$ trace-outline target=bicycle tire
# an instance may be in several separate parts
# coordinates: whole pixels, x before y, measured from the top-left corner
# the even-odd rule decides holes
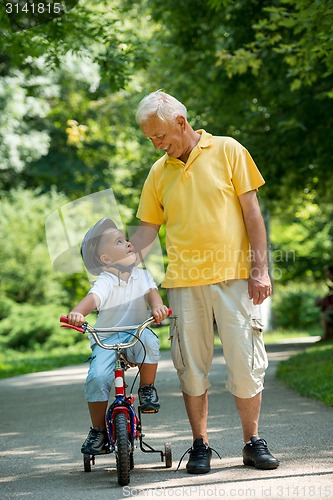
[[[130,445],[128,437],[127,417],[125,413],[117,413],[114,418],[115,432],[116,437],[115,442],[115,449],[117,472],[118,482],[120,486],[124,486],[129,484],[130,480]]]
[[[134,468],[134,452],[132,451],[131,450],[129,458],[130,460],[130,470],[133,470]]]

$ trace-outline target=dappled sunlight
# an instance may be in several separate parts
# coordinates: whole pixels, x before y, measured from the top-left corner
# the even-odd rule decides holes
[[[44,372],[40,372],[14,377],[0,382],[0,387],[3,385],[14,387],[25,387],[32,386],[37,388],[52,385],[64,385],[76,383],[83,383],[87,373],[87,366],[83,367],[70,367]]]
[[[187,453],[184,458],[179,470],[175,472],[181,456],[192,445],[192,437],[178,380],[168,353],[163,353],[160,365],[163,370],[157,384],[162,408],[156,415],[142,415],[144,441],[156,450],[163,450],[165,442],[172,443],[173,467],[167,470],[158,453],[142,453],[137,442],[134,454],[135,469],[131,472],[130,488],[135,496],[139,498],[160,493],[167,495],[191,496],[195,499],[200,494],[219,491],[222,496],[240,493],[256,494],[261,500],[263,488],[270,487],[276,498],[280,487],[290,487],[296,483],[308,489],[314,484],[323,484],[325,488],[332,479],[333,452],[328,438],[331,434],[333,419],[332,409],[297,395],[274,377],[277,362],[274,358],[267,372],[260,425],[262,436],[267,440],[272,453],[282,461],[280,467],[272,471],[262,471],[242,466],[242,431],[233,396],[225,390],[226,370],[223,357],[219,353],[213,360],[209,405],[208,435],[212,447],[218,451],[222,460],[213,455],[211,473],[203,477],[189,475],[186,470]],[[2,381],[0,388],[1,396],[11,401],[11,406],[2,410],[6,425],[1,432],[2,450],[1,468],[2,472],[1,487],[5,492],[4,498],[36,498],[35,492],[47,486],[48,498],[57,499],[65,496],[59,492],[70,491],[71,498],[78,499],[91,495],[95,498],[104,498],[108,495],[115,500],[123,497],[123,490],[118,486],[115,457],[114,453],[97,457],[91,473],[85,473],[80,449],[90,424],[82,393],[82,387],[87,367],[71,367],[48,372],[22,376]],[[16,401],[10,398],[14,394],[19,408],[15,422],[11,418]],[[320,428],[320,432],[304,435],[304,420],[308,429]],[[276,350],[273,354],[288,352],[289,348]],[[128,374],[135,376],[136,370],[129,370]]]
[[[29,456],[34,455],[35,451],[32,449],[24,449],[18,448],[16,449],[3,449],[2,452],[6,454],[7,457],[16,456],[24,456],[28,455]]]
[[[18,432],[13,432],[3,433],[4,432],[0,433],[0,438],[5,437],[9,437],[18,436],[21,434]]]
[[[282,351],[272,352],[268,352],[268,360],[271,361],[280,361],[288,359],[291,356],[298,353],[300,351],[296,350],[292,350],[288,351]]]

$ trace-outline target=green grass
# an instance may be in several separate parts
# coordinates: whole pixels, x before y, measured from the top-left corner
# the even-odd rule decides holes
[[[333,359],[333,341],[325,341],[325,342],[317,344],[294,356],[280,363],[277,372],[277,377],[283,381],[289,387],[293,389],[303,396],[316,399],[328,405],[333,407],[333,379],[332,375]]]
[[[323,331],[319,330],[303,331],[305,330],[285,330],[279,329],[281,330],[271,331],[264,333],[265,344],[275,344],[286,341],[292,339],[297,340],[301,338],[316,336],[321,336]]]
[[[81,364],[90,356],[89,342],[81,342],[75,346],[59,348],[46,352],[42,350],[35,351],[19,352],[12,350],[2,350],[0,353],[0,379],[25,374],[43,371],[47,371],[65,366]]]

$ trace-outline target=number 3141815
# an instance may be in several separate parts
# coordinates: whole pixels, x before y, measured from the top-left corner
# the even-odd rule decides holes
[[[40,3],[42,2],[37,3],[29,2],[25,3],[17,2],[9,2],[5,4],[7,14],[48,14],[46,13],[53,14],[59,14],[63,11],[61,3]]]

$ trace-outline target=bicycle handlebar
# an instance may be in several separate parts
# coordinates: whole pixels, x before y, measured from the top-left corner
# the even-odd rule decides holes
[[[114,327],[106,328],[98,328],[98,332],[117,332],[122,331],[131,330],[135,329],[137,331],[133,335],[133,340],[127,343],[111,345],[106,345],[101,342],[97,333],[97,330],[89,325],[86,321],[81,327],[77,327],[69,324],[67,316],[60,316],[61,327],[74,329],[75,330],[84,333],[87,331],[91,334],[97,344],[101,347],[108,350],[119,350],[133,346],[139,339],[144,329],[156,320],[152,316],[146,319],[142,324],[133,326]],[[172,311],[169,307],[168,311],[168,315],[172,315]]]

